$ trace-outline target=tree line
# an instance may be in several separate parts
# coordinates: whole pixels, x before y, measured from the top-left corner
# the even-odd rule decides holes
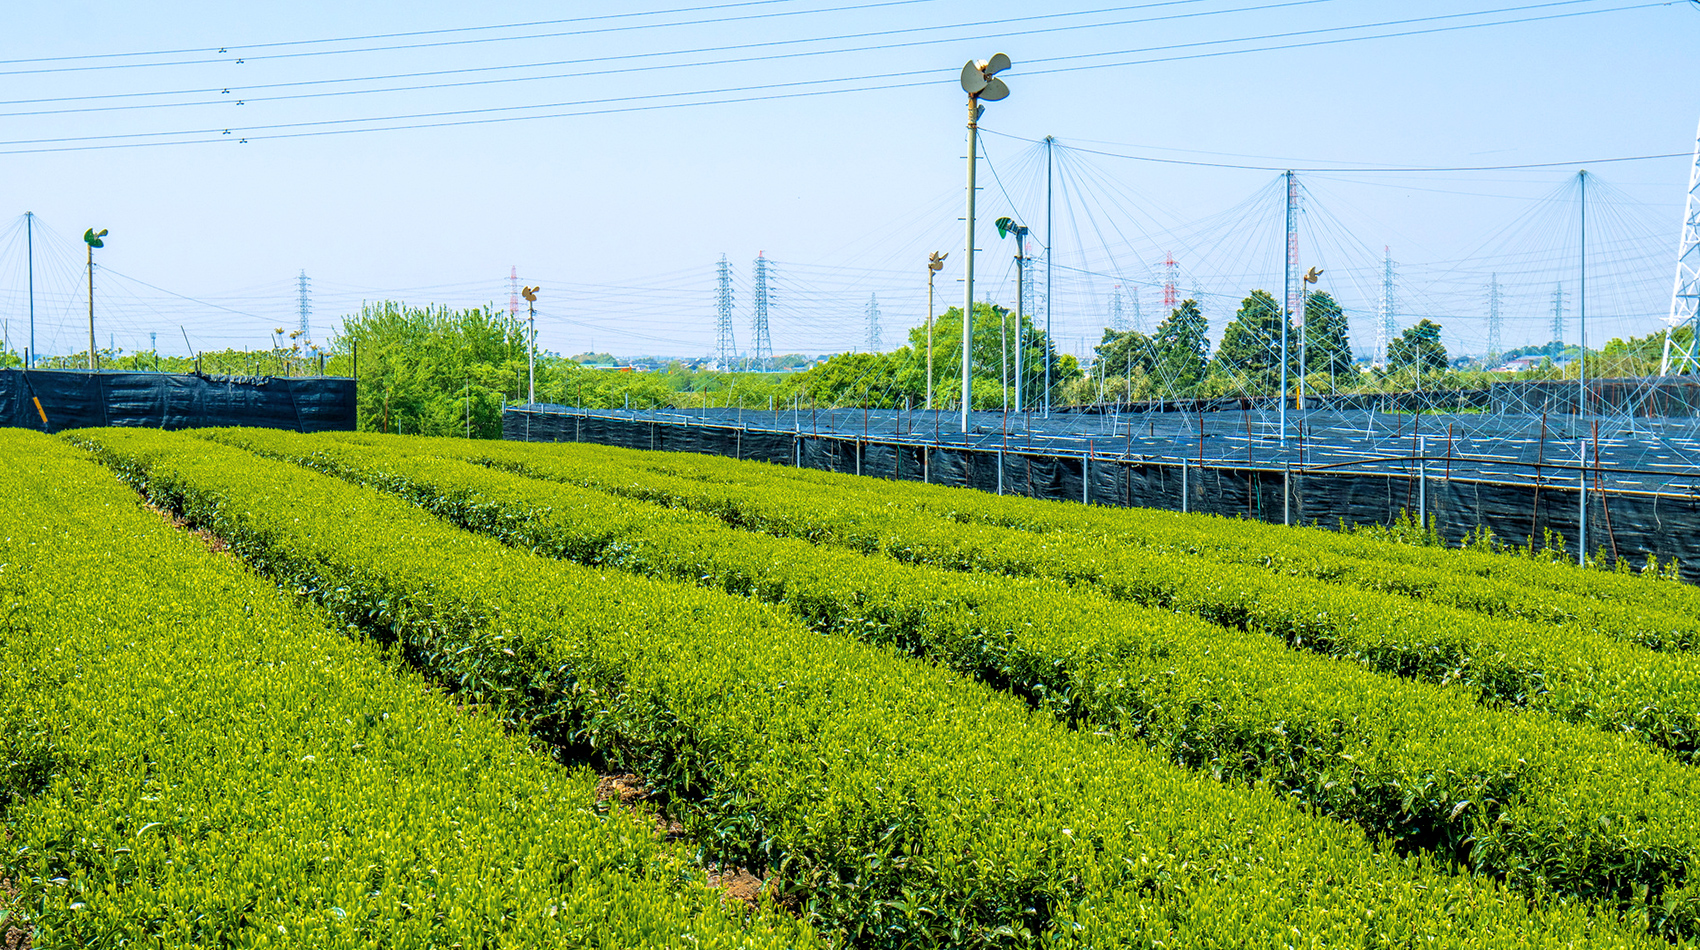
[[[1265,395],[1279,391],[1284,327],[1288,384],[1294,388],[1302,375],[1307,393],[1359,392],[1369,383],[1408,383],[1448,372],[1449,358],[1440,340],[1440,325],[1426,319],[1405,330],[1389,344],[1384,372],[1366,381],[1351,352],[1348,322],[1342,307],[1327,291],[1305,295],[1303,324],[1297,324],[1268,291],[1256,290],[1243,300],[1214,354],[1207,336],[1208,323],[1195,300],[1185,300],[1148,335],[1140,331],[1107,328],[1094,350],[1095,392],[1078,394],[1102,400],[1141,400],[1154,398]]]
[[[1206,319],[1195,300],[1184,300],[1151,331],[1105,329],[1088,366],[1059,350],[1033,320],[987,302],[973,306],[971,397],[975,410],[1013,409],[1018,379],[1025,406],[1041,405],[1048,384],[1054,406],[1151,399],[1273,394],[1279,390],[1282,327],[1285,322],[1290,393],[1301,373],[1308,393],[1389,391],[1416,387],[1473,388],[1506,375],[1451,368],[1438,324],[1424,318],[1389,343],[1385,367],[1369,372],[1352,359],[1345,311],[1326,291],[1306,295],[1303,324],[1296,324],[1272,294],[1258,289],[1244,299],[1213,352]],[[97,350],[100,368],[243,376],[356,375],[361,430],[500,438],[502,407],[531,399],[524,325],[493,306],[460,309],[384,302],[363,305],[324,346],[277,328],[269,348],[198,353],[192,358]],[[751,410],[859,406],[920,409],[927,405],[930,345],[932,406],[945,411],[960,407],[962,310],[953,306],[931,323],[910,329],[904,346],[887,352],[837,354],[798,372],[802,358],[788,359],[789,372],[724,372],[694,369],[677,362],[653,372],[622,371],[606,353],[572,358],[546,352],[536,355],[535,384],[537,402],[596,408],[740,407]],[[1656,374],[1664,343],[1664,332],[1610,343],[1586,357],[1590,376]],[[86,352],[37,361],[38,368],[82,369],[88,365]],[[1576,371],[1548,360],[1520,377],[1553,379]],[[0,368],[21,366],[17,352],[2,349]],[[1686,327],[1676,331],[1672,346],[1685,349],[1691,337]],[[1575,357],[1574,346],[1548,354]]]

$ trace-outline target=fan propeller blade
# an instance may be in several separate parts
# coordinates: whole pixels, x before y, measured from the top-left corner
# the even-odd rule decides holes
[[[971,60],[964,67],[961,74],[961,85],[964,91],[971,95],[978,94],[988,86],[988,82],[977,63]]]

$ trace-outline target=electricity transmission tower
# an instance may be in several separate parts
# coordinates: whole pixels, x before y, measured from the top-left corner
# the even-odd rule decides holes
[[[1178,264],[1170,253],[1162,263],[1165,277],[1163,287],[1163,311],[1166,315],[1171,313],[1179,304],[1177,285],[1177,272]]]
[[[866,345],[869,353],[877,353],[883,351],[880,321],[880,311],[877,299],[877,294],[870,294],[870,299],[866,308],[867,327]]]
[[[309,279],[303,269],[298,275],[298,293],[299,333],[300,338],[303,342],[309,338],[308,329],[309,317],[311,310],[309,291]]]
[[[1119,333],[1125,332],[1127,327],[1123,312],[1122,295],[1120,285],[1115,285],[1112,292],[1110,312],[1110,328]]]
[[[1136,286],[1129,288],[1129,296],[1132,314],[1132,328],[1140,332],[1145,332],[1146,328],[1142,313],[1140,287]]]
[[[717,301],[717,327],[716,366],[723,371],[732,369],[736,358],[736,350],[733,329],[733,314],[734,300],[731,269],[724,253],[718,264]]]
[[[1303,282],[1301,276],[1297,222],[1299,210],[1299,188],[1294,173],[1289,170],[1286,174],[1287,181],[1286,212],[1286,251],[1284,283],[1287,319],[1283,321],[1283,328],[1289,321],[1303,326]],[[1287,331],[1283,329],[1282,333],[1283,361],[1287,358]]]
[[[1379,312],[1377,320],[1376,347],[1372,362],[1375,367],[1380,368],[1386,366],[1386,354],[1396,333],[1396,316],[1397,306],[1394,263],[1391,258],[1389,247],[1384,247],[1384,261],[1383,284]]]
[[[770,299],[767,282],[768,266],[764,253],[759,253],[753,264],[754,274],[753,299],[753,350],[752,355],[755,366],[764,372],[770,370],[773,355],[769,331],[768,310]]]
[[[1491,277],[1489,296],[1489,309],[1487,335],[1487,347],[1486,360],[1490,369],[1499,362],[1499,358],[1502,351],[1502,330],[1501,303],[1502,297],[1495,272]]]
[[[1553,295],[1552,340],[1555,357],[1561,354],[1565,327],[1565,308],[1564,303],[1566,294],[1561,283],[1556,286]]]
[[[1677,269],[1660,374],[1692,372],[1700,368],[1700,132],[1697,132],[1693,166],[1686,202],[1683,226],[1679,240]],[[1686,351],[1678,354],[1673,365],[1671,337],[1683,325],[1690,327],[1691,335]]]

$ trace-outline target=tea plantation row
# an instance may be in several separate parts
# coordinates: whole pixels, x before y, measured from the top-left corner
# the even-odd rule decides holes
[[[1685,876],[1690,822],[1677,809],[1689,768],[1640,743],[1528,713],[1496,714],[1435,687],[1388,678],[1319,656],[1291,652],[1290,675],[1346,674],[1329,703],[1348,704],[1352,689],[1386,688],[1393,703],[1416,702],[1509,743],[1528,722],[1531,790],[1557,782],[1584,801],[1562,819],[1542,820],[1534,798],[1448,802],[1453,822],[1479,807],[1530,822],[1495,847],[1524,847],[1532,865],[1517,873],[1474,873],[1419,841],[1407,852],[1291,797],[1302,774],[1326,801],[1330,783],[1304,748],[1323,731],[1292,743],[1300,765],[1236,768],[1235,729],[1260,728],[1276,743],[1280,725],[1267,719],[1284,700],[1273,683],[1243,704],[1237,677],[1281,656],[1280,640],[1129,605],[1041,578],[979,577],[817,548],[831,570],[862,568],[837,586],[798,558],[764,574],[757,561],[693,562],[725,579],[683,581],[663,547],[683,548],[777,542],[701,516],[592,492],[551,498],[552,482],[520,479],[541,493],[529,508],[501,494],[503,481],[433,484],[398,468],[370,479],[387,491],[184,434],[102,430],[74,436],[151,500],[222,540],[253,569],[328,614],[365,648],[374,643],[520,736],[643,774],[706,859],[755,868],[783,905],[830,941],[856,946],[1637,946],[1687,938],[1695,913]],[[1347,745],[1379,758],[1365,782],[1439,780],[1458,744],[1439,750],[1425,772],[1422,743],[1383,743],[1382,708],[1365,707],[1339,731]],[[1064,627],[998,630],[981,617],[1040,616],[1050,604],[1090,639],[1094,620],[1134,617],[1104,635],[1123,640],[1121,652],[1100,654],[1098,640],[1067,649]],[[1589,836],[1598,817],[1631,822],[1647,872],[1639,879],[1609,835],[1590,838],[1605,860],[1549,840],[1550,852],[1518,843],[1519,837]],[[1192,681],[1124,716],[1096,700],[1097,684],[1124,690],[1127,674]],[[1130,734],[1195,733],[1227,772],[1200,771],[1168,741],[1129,741]],[[1231,659],[1213,682],[1195,638],[1217,635]],[[1572,746],[1605,780],[1567,773],[1548,745]],[[739,934],[754,941],[779,930],[785,919],[758,915]],[[934,587],[903,603],[881,575]],[[578,503],[612,527],[549,516]],[[1222,705],[1196,721],[1156,708]],[[430,462],[441,470],[513,478],[485,467]],[[334,878],[348,869],[334,861],[292,867]],[[856,635],[855,626],[879,625],[888,611],[892,634]],[[1174,663],[1118,670],[1114,664],[1166,656]],[[728,593],[765,587],[796,590],[796,597]],[[988,663],[962,655],[978,639],[988,644]],[[1509,764],[1495,747],[1475,762]],[[1293,721],[1316,715],[1294,699]],[[465,531],[420,505],[477,528]],[[165,741],[142,729],[136,743]]]

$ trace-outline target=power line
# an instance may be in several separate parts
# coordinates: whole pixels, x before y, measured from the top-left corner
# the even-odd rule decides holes
[[[205,144],[233,136],[235,141],[296,138],[359,132],[414,130],[552,118],[560,118],[763,101],[810,96],[889,90],[932,84],[941,71],[930,69],[828,79],[816,79],[670,93],[423,113],[237,127],[0,141],[0,146],[44,145],[48,148],[5,148],[0,154],[22,154],[150,145]],[[1573,11],[1511,20],[1453,25],[1428,29],[1143,60],[1030,70],[1033,75],[1153,63],[1466,30],[1649,8],[1668,5],[1657,2],[1595,10]],[[1554,3],[1354,26],[1268,35],[1278,37],[1342,31],[1551,7],[1591,0],[1560,0]],[[478,119],[456,117],[609,104],[609,108]],[[399,122],[408,124],[301,132],[279,131],[338,125]],[[693,96],[734,96],[729,98],[642,105],[614,105]],[[75,144],[176,136],[214,136],[210,138],[183,138],[170,142],[120,141],[117,145]],[[1170,49],[1251,41],[1265,37],[1249,37],[1151,48]],[[1122,54],[1111,52],[1035,60],[1034,64]],[[846,85],[860,81],[920,77],[930,78],[859,86]],[[802,87],[809,91],[740,96],[732,94]],[[1168,162],[1232,168],[1254,167],[1228,164],[1161,160]],[[1384,168],[1364,171],[1431,171],[1425,168]],[[1357,169],[1295,169],[1293,170],[1352,171]],[[1641,156],[1621,161],[1667,156]],[[415,122],[421,119],[443,119],[435,122]]]
[[[1338,0],[1288,0],[1251,6],[1117,21],[1088,23],[995,34],[980,33],[907,42],[704,61],[685,64],[672,63],[543,75],[258,97],[242,95],[238,98],[40,110],[0,113],[3,117],[16,117],[267,102],[433,90],[678,69],[684,64],[692,68],[726,65],[742,65],[788,59],[878,51],[960,42],[966,39],[992,39],[1131,25],[1331,3]],[[688,49],[654,51],[525,64],[508,64],[361,77],[84,96],[54,97],[0,101],[1,106],[124,98],[211,94],[234,97],[249,91],[465,74],[694,55],[848,40],[879,38],[934,31],[1004,25],[1203,2],[1199,0],[1165,0],[1133,6],[865,32]],[[1584,3],[1598,0],[1562,0],[1567,3]]]
[[[545,39],[648,29],[721,24],[792,16],[851,11],[938,2],[934,0],[883,0],[879,2],[831,8],[814,8],[730,17],[595,29],[388,46],[299,52],[225,58],[47,68],[42,69],[0,71],[0,75],[22,75],[168,66],[221,64],[240,65],[249,60],[260,61],[365,52],[382,52],[534,39]],[[231,50],[352,41],[346,40],[287,41],[218,48],[215,55],[227,54]],[[660,11],[647,13],[620,14],[569,20],[545,21],[525,25],[554,25],[630,17],[640,17],[680,11]],[[208,47],[156,53],[101,54],[112,57],[163,55],[212,52]],[[493,26],[390,35],[397,36],[512,28]],[[20,59],[0,62],[7,65],[43,61],[56,61]],[[758,3],[777,3],[785,0],[757,0]],[[91,56],[71,56],[62,59],[96,58]],[[736,3],[723,6],[728,7],[756,4]],[[695,10],[710,10],[718,7],[702,7]]]

